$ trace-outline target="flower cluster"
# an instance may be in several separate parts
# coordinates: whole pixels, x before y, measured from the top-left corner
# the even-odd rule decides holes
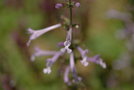
[[[76,70],[74,58],[74,53],[72,49],[70,48],[69,48],[71,44],[72,34],[72,29],[69,29],[67,32],[67,34],[66,39],[64,43],[59,43],[59,46],[63,46],[63,45],[65,46],[58,51],[49,51],[41,50],[40,48],[36,47],[35,49],[35,53],[33,53],[32,57],[31,55],[31,60],[34,61],[35,59],[35,57],[44,56],[52,56],[52,58],[48,58],[46,61],[46,68],[44,68],[43,72],[47,74],[50,74],[51,72],[51,68],[54,63],[61,57],[59,56],[65,55],[63,54],[67,52],[70,56],[70,65],[67,66],[64,73],[64,82],[69,84],[70,85],[71,83],[69,79],[69,72],[72,72],[74,78],[73,82],[77,82],[81,80],[81,78],[77,75]],[[86,49],[84,50],[80,47],[78,46],[76,47],[81,56],[82,60],[80,61],[83,66],[88,66],[90,62],[93,62],[100,65],[104,68],[106,68],[106,65],[102,60],[99,55],[97,55],[93,57],[89,57],[87,56],[88,52],[88,50]],[[35,31],[37,30],[28,29],[28,30],[31,35],[29,40],[27,44],[28,45],[30,44],[31,40],[33,40],[37,38],[45,33],[55,29],[61,27],[61,24],[58,24],[51,26],[47,28],[41,29],[43,30],[39,30]]]
[[[67,65],[64,71],[64,76],[63,74],[64,80],[64,82],[68,84],[69,85],[71,85],[73,83],[77,83],[81,81],[82,79],[82,78],[78,76],[77,71],[75,65],[76,61],[79,61],[74,59],[76,59],[76,58],[74,50],[75,50],[80,53],[81,59],[83,60],[80,60],[81,64],[86,67],[87,66],[88,66],[90,62],[92,62],[98,64],[104,68],[106,68],[106,65],[100,57],[99,55],[93,56],[94,57],[89,57],[87,56],[88,52],[88,51],[86,48],[85,50],[80,47],[79,45],[74,45],[76,46],[72,48],[73,40],[72,40],[73,27],[69,26],[68,25],[68,30],[66,30],[67,34],[66,35],[66,40],[63,42],[58,43],[59,46],[63,46],[62,47],[59,51],[46,51],[42,50],[37,47],[35,49],[35,53],[33,53],[32,57],[31,55],[31,60],[34,61],[35,59],[35,57],[42,56],[52,56],[52,58],[48,58],[46,61],[46,68],[43,69],[43,72],[46,74],[50,74],[52,70],[51,69],[53,64],[54,64],[62,55],[63,57],[66,52],[69,56],[69,65]],[[29,46],[32,40],[34,40],[40,36],[48,32],[61,27],[62,26],[64,25],[61,24],[57,24],[40,30],[36,30],[28,29],[28,31],[31,35],[27,44]],[[58,8],[63,6],[63,5],[59,3],[54,7]],[[76,2],[78,3],[74,3],[74,5],[79,6],[80,6],[80,3]],[[71,75],[73,79],[69,78],[70,75],[68,74],[72,73]],[[67,58],[66,60],[68,60]]]

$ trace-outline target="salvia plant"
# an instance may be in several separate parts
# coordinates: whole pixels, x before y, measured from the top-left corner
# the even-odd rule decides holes
[[[74,36],[75,34],[74,29],[80,28],[79,27],[78,25],[73,23],[73,14],[72,16],[73,11],[72,9],[76,7],[80,7],[80,3],[75,1],[69,0],[65,0],[65,2],[63,3],[57,3],[55,6],[55,8],[59,9],[60,8],[68,8],[69,12],[69,18],[65,18],[63,22],[61,23],[56,24],[43,29],[38,30],[34,30],[30,28],[28,30],[29,33],[31,34],[28,42],[27,43],[28,47],[33,39],[34,40],[44,34],[48,32],[61,27],[65,27],[66,36],[66,40],[57,44],[61,47],[59,51],[51,51],[41,50],[40,48],[36,47],[35,49],[35,53],[31,56],[31,60],[34,61],[35,59],[35,57],[42,56],[52,56],[52,58],[48,58],[46,61],[46,66],[43,70],[44,73],[46,74],[50,74],[52,70],[51,71],[52,65],[61,57],[63,57],[68,59],[61,59],[66,63],[68,63],[65,66],[63,76],[64,82],[68,85],[70,85],[74,83],[78,83],[81,82],[82,79],[79,75],[78,77],[77,71],[75,65],[78,62],[82,62],[81,63],[84,67],[88,66],[90,62],[92,62],[98,64],[104,68],[106,68],[106,65],[100,57],[99,55],[96,55],[92,57],[88,57],[87,55],[89,51],[86,49],[81,48],[81,47],[78,42],[75,42],[73,34]],[[79,53],[80,57],[81,60],[79,61],[79,57],[75,54],[78,53]],[[69,56],[69,60],[67,57],[65,57],[65,55]]]

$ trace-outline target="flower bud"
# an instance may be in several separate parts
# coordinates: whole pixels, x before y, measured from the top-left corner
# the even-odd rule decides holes
[[[76,2],[75,5],[76,7],[80,7],[80,3],[78,2]]]
[[[63,7],[63,4],[59,3],[58,2],[55,6],[55,8],[59,9],[59,8]]]

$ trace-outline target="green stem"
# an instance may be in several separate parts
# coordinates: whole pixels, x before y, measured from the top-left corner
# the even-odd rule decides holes
[[[73,20],[72,15],[73,13],[72,8],[73,8],[72,4],[72,0],[69,0],[69,17],[70,15],[69,20],[70,18],[69,28],[70,30],[70,28],[73,29]],[[71,44],[72,50],[74,50],[73,45],[74,47],[73,43],[74,44],[73,31],[72,29],[72,37]]]
[[[72,0],[69,0],[69,8],[70,20],[70,28],[72,28]]]

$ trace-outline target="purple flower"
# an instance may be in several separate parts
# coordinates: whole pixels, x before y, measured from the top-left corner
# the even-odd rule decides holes
[[[32,61],[36,60],[35,59],[35,57],[44,56],[53,55],[57,53],[56,51],[46,51],[39,49],[41,48],[35,47],[35,53],[33,55],[32,53],[31,60]]]
[[[55,6],[55,8],[59,9],[59,8],[63,7],[63,4],[59,3],[58,2]]]
[[[51,66],[52,66],[54,62],[56,62],[59,57],[65,53],[66,52],[62,52],[60,51],[56,53],[55,53],[53,57],[48,59],[47,58],[46,68],[44,68],[43,72],[47,74],[50,74],[51,72]]]
[[[82,60],[80,61],[84,66],[88,66],[89,64],[89,62],[93,62],[100,65],[104,68],[106,68],[106,65],[98,55],[95,56],[90,58],[90,57],[87,56],[88,52],[88,51],[86,48],[85,50],[80,47],[77,45],[76,44],[72,45],[72,35],[73,31],[72,33],[73,28],[79,28],[78,27],[78,25],[75,25],[75,27],[74,26],[71,21],[71,17],[70,16],[70,20],[68,24],[68,19],[66,20],[66,18],[67,17],[63,18],[65,21],[65,22],[63,22],[68,29],[67,28],[66,40],[63,42],[61,42],[57,45],[61,47],[63,47],[58,51],[45,51],[38,48],[35,48],[35,53],[31,56],[31,60],[34,61],[35,59],[35,57],[40,56],[45,56],[52,55],[52,57],[47,59],[46,62],[46,68],[43,69],[43,72],[46,74],[50,74],[52,70],[51,69],[53,64],[62,56],[64,56],[65,53],[68,53],[70,55],[69,60],[69,64],[65,69],[63,79],[64,77],[64,82],[68,84],[69,85],[74,84],[72,83],[76,83],[78,84],[82,79],[82,78],[78,76],[77,71],[75,65],[75,59],[79,57],[73,55],[75,54],[74,50],[78,49],[76,50],[80,53]],[[40,30],[32,30],[30,27],[28,30],[31,35],[27,44],[29,46],[31,41],[46,33],[47,32],[48,32],[54,29],[61,27],[61,24],[57,24]],[[80,3],[78,2],[69,1],[69,2],[65,4],[69,6],[67,7],[70,8],[70,14],[71,14],[73,6],[80,7]],[[58,2],[55,6],[55,8],[59,8],[63,7],[63,4],[59,3]],[[71,47],[73,46],[73,51]],[[71,78],[70,77],[69,79],[70,75],[72,75]],[[67,25],[66,22],[67,21]]]
[[[68,84],[69,85],[71,85],[71,82],[69,80],[69,74],[70,68],[68,67],[66,67],[64,74],[64,82]]]
[[[73,52],[72,51],[69,47],[70,47],[72,38],[72,29],[71,27],[67,33],[66,40],[64,43],[64,45],[65,47],[60,50],[64,52],[65,51],[67,51],[69,53]]]
[[[78,2],[76,2],[75,5],[76,7],[80,7],[80,3]]]
[[[78,47],[77,48],[80,53],[82,58],[81,62],[84,66],[88,66],[89,64],[87,60],[88,58],[87,54],[88,52],[87,48],[86,50],[81,49],[83,48]]]
[[[81,77],[78,76],[76,71],[74,59],[74,53],[70,53],[70,69],[72,73],[73,77],[73,83],[79,83],[77,82],[81,81]]]
[[[29,46],[32,40],[36,39],[37,38],[47,32],[57,28],[61,27],[61,24],[57,24],[52,26],[39,30],[35,31],[37,30],[33,30],[30,28],[29,27],[28,31],[31,35],[28,42],[27,41],[27,46]]]
[[[106,68],[106,65],[100,57],[101,56],[97,55],[91,58],[88,58],[88,61],[93,62],[100,65],[104,68]]]

